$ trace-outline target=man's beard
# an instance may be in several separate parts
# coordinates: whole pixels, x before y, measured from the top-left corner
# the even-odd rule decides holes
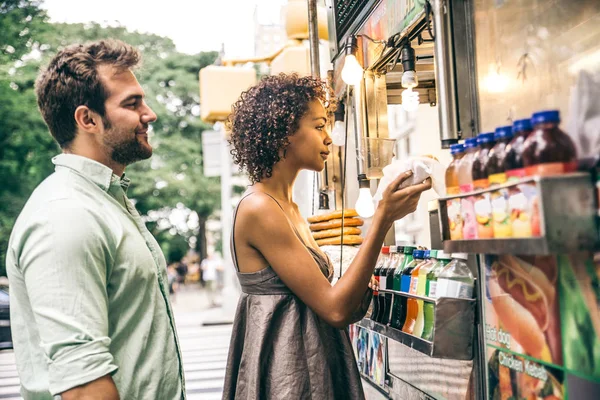
[[[127,130],[121,130],[114,128],[108,119],[104,118],[104,126],[106,130],[104,137],[104,144],[110,152],[110,156],[113,161],[119,164],[128,165],[137,161],[148,159],[152,156],[152,148],[148,146],[144,146],[137,137],[136,132],[128,132]],[[123,137],[127,137],[132,133],[134,137],[126,141],[120,141]]]

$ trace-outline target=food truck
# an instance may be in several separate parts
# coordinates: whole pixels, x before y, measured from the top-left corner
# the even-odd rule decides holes
[[[367,228],[373,197],[394,170],[387,165],[414,166],[409,160],[428,158],[443,166],[443,174],[427,169],[443,192],[426,194],[416,213],[398,222],[387,238],[374,275],[381,282],[370,313],[349,329],[358,365],[365,382],[385,397],[397,399],[554,399],[588,400],[600,398],[600,261],[598,255],[598,162],[600,148],[600,3],[596,0],[452,0],[326,0],[332,68],[329,78],[339,105],[333,135],[335,156],[328,164],[329,182],[336,210],[355,208]],[[351,260],[352,246],[341,237],[336,245],[346,254],[337,257],[341,274]],[[336,246],[331,239],[322,246]]]

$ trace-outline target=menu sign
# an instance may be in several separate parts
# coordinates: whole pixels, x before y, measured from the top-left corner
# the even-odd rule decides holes
[[[485,291],[484,302],[488,389],[488,399],[515,400],[596,399],[600,389],[600,264],[595,263],[590,254],[551,256],[485,256]],[[596,389],[582,397],[581,385],[590,385]]]

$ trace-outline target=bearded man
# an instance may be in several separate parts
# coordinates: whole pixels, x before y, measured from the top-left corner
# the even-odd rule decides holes
[[[7,258],[7,268],[10,284],[12,330],[16,360],[24,399],[51,399],[58,395],[63,399],[185,399],[182,361],[172,310],[169,302],[166,263],[160,248],[126,194],[130,182],[123,172],[128,164],[151,157],[152,148],[148,141],[149,125],[156,120],[156,115],[145,102],[143,90],[132,71],[141,58],[138,50],[117,40],[104,40],[81,45],[70,46],[59,52],[39,75],[36,87],[39,108],[52,135],[63,152],[52,160],[56,171],[35,189],[18,218],[11,235]]]

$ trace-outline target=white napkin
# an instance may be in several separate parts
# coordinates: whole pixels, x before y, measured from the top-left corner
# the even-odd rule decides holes
[[[445,169],[440,162],[430,157],[419,156],[410,158],[403,160],[395,160],[383,169],[383,176],[380,181],[374,200],[377,202],[381,200],[384,191],[390,183],[396,179],[400,174],[409,170],[413,171],[413,175],[402,183],[400,188],[404,188],[413,185],[421,183],[431,176],[432,182],[432,187],[439,196],[445,195]]]

